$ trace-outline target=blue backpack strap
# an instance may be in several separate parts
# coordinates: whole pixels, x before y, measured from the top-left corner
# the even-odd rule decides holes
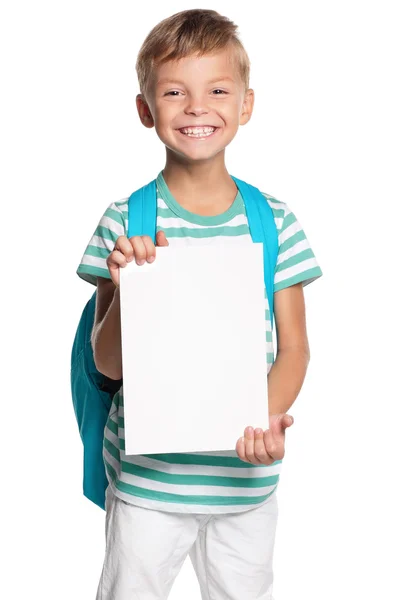
[[[156,178],[151,182],[140,188],[131,194],[128,201],[128,238],[135,236],[149,235],[155,243],[156,241],[156,220],[157,210],[156,187]]]
[[[264,273],[265,283],[270,311],[271,327],[273,324],[273,311],[274,275],[277,261],[278,251],[278,234],[274,218],[272,209],[263,193],[257,188],[235,177],[231,176],[240,191],[244,201],[247,216],[252,240],[256,243],[263,243],[264,249]]]

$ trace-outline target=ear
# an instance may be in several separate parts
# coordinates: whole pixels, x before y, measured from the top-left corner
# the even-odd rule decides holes
[[[136,104],[138,113],[142,124],[148,128],[152,128],[154,125],[154,121],[147,103],[146,100],[142,94],[138,94],[136,97]]]
[[[250,119],[253,111],[254,101],[254,90],[250,88],[246,91],[245,95],[240,116],[240,125],[246,124]]]

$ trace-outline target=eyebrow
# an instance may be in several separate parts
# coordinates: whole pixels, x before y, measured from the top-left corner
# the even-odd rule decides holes
[[[183,84],[183,82],[182,81],[169,78],[163,78],[158,80],[157,85],[167,84],[170,83],[179,84]],[[220,76],[214,78],[207,82],[209,84],[222,81],[229,81],[234,82],[233,78],[226,76],[220,77]]]

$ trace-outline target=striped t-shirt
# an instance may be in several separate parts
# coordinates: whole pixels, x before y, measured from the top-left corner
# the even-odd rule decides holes
[[[268,466],[247,463],[238,458],[236,450],[228,451],[134,455],[125,455],[123,397],[122,388],[114,396],[104,434],[103,454],[108,480],[115,495],[125,501],[142,507],[172,512],[213,514],[218,513],[241,512],[259,506],[275,491],[278,484],[282,460],[277,461]],[[161,171],[156,179],[157,199],[157,230],[163,230],[171,245],[208,244],[220,238],[221,242],[250,243],[251,239],[244,203],[239,190],[233,203],[228,210],[218,216],[201,216],[187,211],[175,200],[168,187]],[[265,193],[273,212],[278,233],[279,249],[274,279],[274,292],[300,282],[305,286],[321,276],[322,272],[301,226],[286,204]],[[118,236],[128,234],[128,198],[119,201],[111,203],[100,220],[83,256],[77,272],[80,277],[97,286],[97,276],[110,278],[105,259],[112,251]],[[274,361],[274,352],[268,299],[265,292],[266,339],[267,345],[267,375]]]

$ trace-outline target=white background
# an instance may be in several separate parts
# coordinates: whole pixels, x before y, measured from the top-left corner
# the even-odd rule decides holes
[[[393,22],[390,1],[267,1],[242,3],[225,0],[208,4],[237,23],[251,60],[251,83],[256,95],[254,115],[226,151],[228,171],[287,203],[300,221],[325,275],[305,288],[311,361],[303,389],[290,412],[296,421],[287,434],[287,447],[278,493],[280,511],[275,550],[275,600],[389,599],[394,596],[392,577],[393,504],[392,482],[393,368],[393,263],[390,240],[393,215]],[[82,448],[72,406],[69,382],[70,351],[80,314],[94,287],[79,279],[75,272],[96,224],[110,202],[120,200],[155,177],[164,164],[164,149],[154,131],[142,127],[134,104],[138,90],[134,62],[143,39],[158,21],[180,10],[197,7],[195,2],[70,1],[38,2],[3,2],[0,15],[1,97],[1,220],[3,241],[2,344],[2,543],[4,550],[2,588],[8,600],[25,598],[93,600],[104,559],[104,512],[82,497]],[[188,559],[171,591],[170,600],[199,600],[198,583]]]

